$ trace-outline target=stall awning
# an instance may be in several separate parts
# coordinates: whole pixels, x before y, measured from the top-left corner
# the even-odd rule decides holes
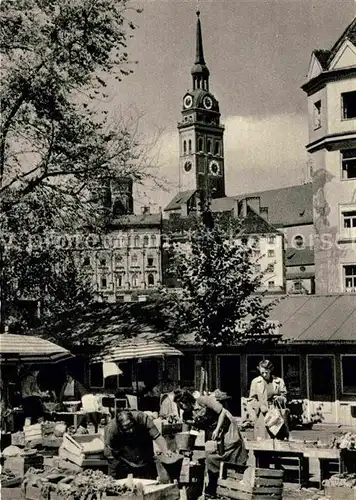
[[[119,341],[116,345],[113,345],[95,359],[98,361],[102,360],[102,361],[119,363],[121,361],[132,359],[139,359],[156,357],[177,356],[183,355],[182,352],[175,348],[164,343],[149,340],[131,339]]]
[[[0,334],[0,357],[1,363],[11,363],[15,362],[28,363],[32,363],[36,364],[41,363],[54,363],[72,358],[74,356],[67,350],[49,341],[39,337],[13,334]]]

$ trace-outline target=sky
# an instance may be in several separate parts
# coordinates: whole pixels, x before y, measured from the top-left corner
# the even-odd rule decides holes
[[[154,166],[152,172],[158,176],[158,185],[150,180],[135,189],[135,206],[138,213],[142,205],[150,203],[154,212],[166,205],[178,190],[178,137],[177,124],[180,119],[183,95],[192,85],[190,72],[195,56],[196,11],[198,2],[202,27],[205,60],[210,71],[210,90],[219,101],[225,132],[224,138],[226,185],[227,196],[303,183],[305,179],[307,157],[305,147],[308,141],[307,110],[306,94],[300,88],[305,79],[312,51],[316,49],[329,49],[356,15],[356,0],[198,0],[134,0],[131,5],[144,8],[141,14],[127,12],[138,26],[128,46],[130,58],[138,63],[133,65],[134,73],[121,81],[110,84],[108,101],[111,111],[124,116],[139,117],[138,129],[144,143],[150,145],[149,156]]]

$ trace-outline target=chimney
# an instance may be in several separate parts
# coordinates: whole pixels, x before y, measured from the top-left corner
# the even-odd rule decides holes
[[[260,214],[260,197],[247,197],[246,200],[247,205],[252,209],[258,214]]]

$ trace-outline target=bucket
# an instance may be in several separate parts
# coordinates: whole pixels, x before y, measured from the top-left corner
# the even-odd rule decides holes
[[[192,450],[194,448],[195,442],[197,436],[188,432],[180,432],[175,435],[176,448],[177,450],[188,451]]]
[[[183,456],[174,453],[172,456],[157,455],[155,459],[157,470],[158,476],[161,483],[165,484],[169,483],[173,483],[175,480],[179,481],[183,460]]]

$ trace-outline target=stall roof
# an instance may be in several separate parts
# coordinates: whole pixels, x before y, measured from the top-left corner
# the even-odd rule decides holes
[[[301,343],[318,342],[356,342],[356,294],[330,295],[289,296],[283,299],[275,306],[271,312],[270,318],[278,321],[282,324],[280,330],[284,340]]]

